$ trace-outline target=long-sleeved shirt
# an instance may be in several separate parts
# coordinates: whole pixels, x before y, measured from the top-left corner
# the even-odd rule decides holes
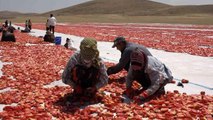
[[[81,61],[80,53],[78,50],[77,52],[73,54],[67,64],[63,72],[62,76],[62,80],[64,83],[69,85],[73,87],[74,88],[76,86],[74,82],[72,81],[71,77],[71,73],[72,67],[73,69],[75,65],[84,65]],[[102,59],[99,57],[98,59],[100,62],[99,72],[100,74],[98,82],[96,84],[96,88],[98,89],[108,84],[108,76],[106,70],[105,64],[104,64]]]
[[[147,64],[144,71],[145,74],[148,75],[148,79],[144,79],[142,80],[147,80],[151,82],[151,84],[145,91],[148,95],[149,96],[155,93],[158,89],[172,80],[173,78],[171,71],[160,61],[154,57],[152,56],[147,56],[148,58]],[[132,83],[134,79],[132,67],[130,66],[127,77],[126,78],[126,87],[129,88],[132,86]]]
[[[127,42],[126,47],[122,52],[121,50],[121,58],[119,60],[119,64],[118,62],[115,66],[111,67],[111,74],[113,74],[117,73],[123,69],[127,70],[128,71],[130,63],[130,56],[133,50],[137,47],[142,49],[144,53],[148,56],[152,56],[152,55],[148,49],[144,46],[137,44],[129,42]]]

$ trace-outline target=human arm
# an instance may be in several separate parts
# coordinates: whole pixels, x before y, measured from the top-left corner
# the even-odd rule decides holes
[[[106,71],[106,67],[104,63],[102,62],[104,61],[101,61],[100,68],[99,73],[100,71],[100,75],[99,80],[96,85],[96,88],[99,89],[104,86],[108,84],[108,76]]]
[[[117,73],[123,69],[123,67],[124,69],[126,65],[129,64],[131,51],[127,49],[126,49],[121,56],[121,57],[119,61],[119,63],[118,63],[114,66],[108,68],[107,70],[107,74],[109,75]]]
[[[75,87],[75,85],[73,81],[72,82],[72,78],[71,71],[72,69],[77,63],[76,55],[77,56],[75,53],[70,59],[67,64],[62,74],[62,79],[63,83],[67,84],[73,87]]]
[[[131,66],[130,67],[128,71],[128,73],[126,79],[126,90],[123,92],[130,98],[132,98],[134,95],[134,89],[132,88],[133,78],[132,71],[133,73]]]

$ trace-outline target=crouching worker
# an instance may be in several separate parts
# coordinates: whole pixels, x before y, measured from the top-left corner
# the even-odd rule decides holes
[[[68,38],[66,40],[66,44],[65,42],[64,47],[66,47],[68,49],[73,50],[77,50],[74,46],[73,42],[74,41]]]
[[[134,99],[136,103],[141,103],[146,102],[159,96],[165,94],[165,91],[164,86],[168,83],[172,81],[173,77],[171,72],[164,64],[154,57],[145,55],[141,48],[137,48],[131,53],[130,58],[130,66],[127,77],[126,78],[126,88],[127,88],[125,92],[128,97],[133,98],[133,101]],[[137,95],[135,95],[135,90],[133,90],[132,85],[132,84],[135,79],[139,84],[140,84],[142,88],[141,90],[137,90]]]
[[[21,30],[22,33],[29,33],[31,31],[29,27],[27,25],[24,30]]]
[[[16,39],[14,33],[8,32],[7,30],[3,30],[2,34],[1,41],[9,41],[16,42]]]
[[[51,33],[49,29],[50,28],[48,28],[44,37],[44,41],[47,42],[49,42],[54,43],[55,39],[55,38],[54,34]]]
[[[74,90],[74,95],[81,96],[94,96],[98,89],[104,86],[108,83],[108,76],[106,70],[106,68],[102,60],[99,56],[99,52],[97,48],[97,41],[91,38],[84,38],[81,42],[80,47],[80,51],[76,51],[71,57],[66,66],[62,75],[62,81],[66,84],[70,85]]]

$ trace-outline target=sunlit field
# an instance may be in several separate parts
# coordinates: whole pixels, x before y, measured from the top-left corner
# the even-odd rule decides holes
[[[98,91],[94,98],[89,98],[85,97],[79,98],[76,96],[75,100],[70,100],[69,97],[74,90],[68,86],[53,86],[49,87],[48,85],[61,79],[62,70],[63,70],[70,57],[75,52],[67,49],[63,46],[50,45],[41,38],[34,37],[16,30],[15,35],[17,42],[0,42],[0,61],[3,62],[2,75],[0,78],[0,104],[3,109],[0,109],[0,119],[5,120],[15,120],[37,119],[48,120],[62,120],[66,119],[73,120],[109,120],[113,119],[124,120],[128,119],[135,120],[141,120],[141,118],[170,120],[177,119],[204,119],[208,120],[212,119],[213,111],[213,95],[205,95],[205,91],[200,91],[200,93],[189,95],[185,93],[179,93],[177,90],[173,91],[168,91],[165,95],[141,105],[136,102],[126,103],[122,96],[125,89],[125,80],[126,72],[124,71],[110,76],[109,84]],[[209,57],[213,57],[213,25],[199,25],[167,24],[162,24],[116,23],[65,23],[62,22],[56,26],[55,32],[85,37],[91,37],[95,38],[99,41],[107,41],[112,42],[116,36],[124,36],[127,40],[135,43],[142,44],[147,47],[162,50],[173,52],[184,53],[198,56]],[[32,29],[38,29],[45,30],[45,22],[39,21],[42,23],[33,23]],[[114,63],[105,62],[107,68]],[[21,23],[13,23],[20,26],[24,26],[23,22]],[[139,88],[138,84],[134,83],[134,89]],[[173,82],[169,84],[175,84],[175,80]]]

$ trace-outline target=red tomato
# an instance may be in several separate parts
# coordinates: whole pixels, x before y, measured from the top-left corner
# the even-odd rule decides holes
[[[185,79],[182,79],[181,82],[184,83],[188,83],[189,81]]]

